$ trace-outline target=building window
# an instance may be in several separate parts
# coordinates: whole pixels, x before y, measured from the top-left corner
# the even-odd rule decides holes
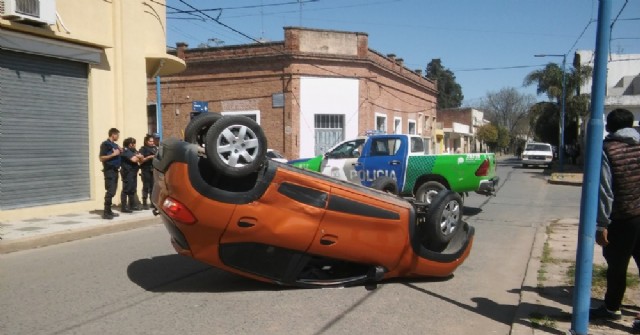
[[[315,151],[315,155],[320,155],[325,153],[325,152],[344,139],[344,122],[345,116],[342,114],[314,114]]]
[[[147,134],[153,134],[158,132],[157,125],[157,118],[156,105],[154,104],[150,104],[152,105],[147,105]]]
[[[402,132],[402,119],[399,117],[395,117],[394,120],[394,133],[397,134],[401,134]]]
[[[387,130],[387,116],[383,114],[376,113],[375,118],[376,130],[387,133],[386,132]]]
[[[259,124],[260,124],[260,111],[258,110],[250,110],[248,111],[225,111],[220,114],[225,115],[236,115],[245,116],[255,121]]]
[[[411,120],[408,120],[408,134],[415,135],[416,133],[416,122],[417,121],[409,119]]]

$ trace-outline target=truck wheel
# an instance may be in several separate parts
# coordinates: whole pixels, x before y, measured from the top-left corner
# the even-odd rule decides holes
[[[452,238],[461,226],[462,214],[462,200],[459,194],[449,190],[445,190],[437,194],[428,210],[426,219],[423,223],[422,234],[423,241],[429,245],[438,248],[444,247]]]
[[[207,157],[213,168],[225,175],[232,177],[244,177],[259,170],[266,161],[267,141],[266,137],[260,126],[250,118],[243,116],[223,116],[209,128],[206,137],[206,143],[205,150]]]
[[[206,139],[206,134],[210,127],[222,117],[222,115],[218,113],[202,113],[191,120],[186,127],[184,131],[184,140],[187,142],[204,146]]]
[[[440,192],[447,189],[444,185],[436,181],[430,181],[423,184],[419,187],[415,193],[415,197],[417,202],[428,203],[426,204],[431,204],[436,195]]]
[[[397,182],[392,178],[391,177],[381,176],[374,180],[371,186],[371,188],[378,190],[395,195],[399,194]]]

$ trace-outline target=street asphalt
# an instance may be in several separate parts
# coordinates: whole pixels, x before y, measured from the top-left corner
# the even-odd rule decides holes
[[[113,220],[102,220],[100,211],[93,211],[89,213],[73,213],[65,215],[35,218],[25,220],[0,222],[0,254],[4,254],[43,247],[92,237],[161,224],[159,220],[149,211],[136,212],[132,214],[122,214]],[[529,261],[523,266],[527,269],[521,287],[535,287],[540,256],[544,242],[544,231],[541,225],[535,225],[532,222],[531,227],[535,229],[535,234],[531,241],[523,239],[521,243],[525,245],[532,245],[531,249],[527,249]],[[505,320],[497,320],[510,325],[510,334],[534,334],[533,330],[530,325],[522,321],[529,318],[530,307],[535,304],[535,297],[524,290],[520,290],[520,295],[515,314],[510,317],[511,321]],[[549,173],[545,177],[549,183],[580,186],[582,176],[572,172],[563,174]],[[502,157],[498,159],[503,164],[517,166],[517,161],[510,157]],[[420,287],[406,284],[408,288],[430,295],[437,294],[434,292],[423,292]],[[519,239],[525,236],[515,234],[502,236],[507,239]],[[548,219],[546,216],[537,218],[529,218],[531,222]],[[476,249],[473,253],[489,252],[489,250]],[[463,267],[459,278],[464,276],[464,271],[470,271]],[[363,295],[360,299],[367,299],[368,295]],[[479,309],[482,301],[476,301]],[[507,181],[502,178],[501,183]],[[483,232],[479,231],[480,237]],[[539,330],[535,334],[540,334]]]

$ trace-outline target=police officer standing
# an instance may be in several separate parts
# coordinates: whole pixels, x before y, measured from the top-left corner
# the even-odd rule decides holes
[[[103,171],[105,182],[105,190],[103,218],[111,220],[118,215],[111,210],[112,200],[116,193],[118,181],[118,173],[121,163],[121,156],[122,150],[116,142],[118,141],[120,132],[115,128],[111,128],[108,132],[109,138],[101,144],[100,149],[99,158],[103,165]]]
[[[142,181],[143,185],[142,192],[142,208],[146,210],[150,208],[147,202],[147,198],[151,196],[153,188],[153,170],[152,161],[155,156],[157,152],[157,147],[155,144],[155,138],[151,135],[147,135],[144,139],[144,145],[141,147],[140,152],[144,157],[140,164]]]
[[[136,142],[134,138],[129,137],[125,139],[123,143],[124,147],[124,151],[122,153],[122,160],[121,175],[123,182],[123,188],[121,194],[121,211],[124,213],[132,213],[132,210],[141,210],[137,205],[136,200],[137,180],[137,176],[139,169],[139,163],[143,160],[143,156],[137,152],[135,148]]]

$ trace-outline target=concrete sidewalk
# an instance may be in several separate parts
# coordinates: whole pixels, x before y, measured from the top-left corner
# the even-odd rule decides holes
[[[47,246],[104,234],[128,230],[160,223],[160,219],[154,216],[150,210],[138,211],[129,214],[116,211],[120,216],[110,220],[101,219],[102,210],[74,213],[56,216],[41,217],[22,220],[0,222],[0,254]]]
[[[575,218],[566,218],[539,226],[537,231],[526,273],[520,292],[520,301],[512,324],[511,335],[569,334],[571,326],[574,282],[573,271],[575,264],[579,220]],[[630,327],[636,314],[640,311],[638,307],[638,298],[640,294],[640,289],[636,284],[627,288],[622,308],[623,319],[619,321],[594,321],[589,323],[589,334],[595,335],[626,334],[633,333]],[[591,307],[597,307],[601,305],[604,294],[603,272],[606,267],[606,263],[600,246],[594,245],[594,276],[599,282],[592,287],[592,295]],[[638,268],[632,261],[628,271],[631,276],[637,276]]]

